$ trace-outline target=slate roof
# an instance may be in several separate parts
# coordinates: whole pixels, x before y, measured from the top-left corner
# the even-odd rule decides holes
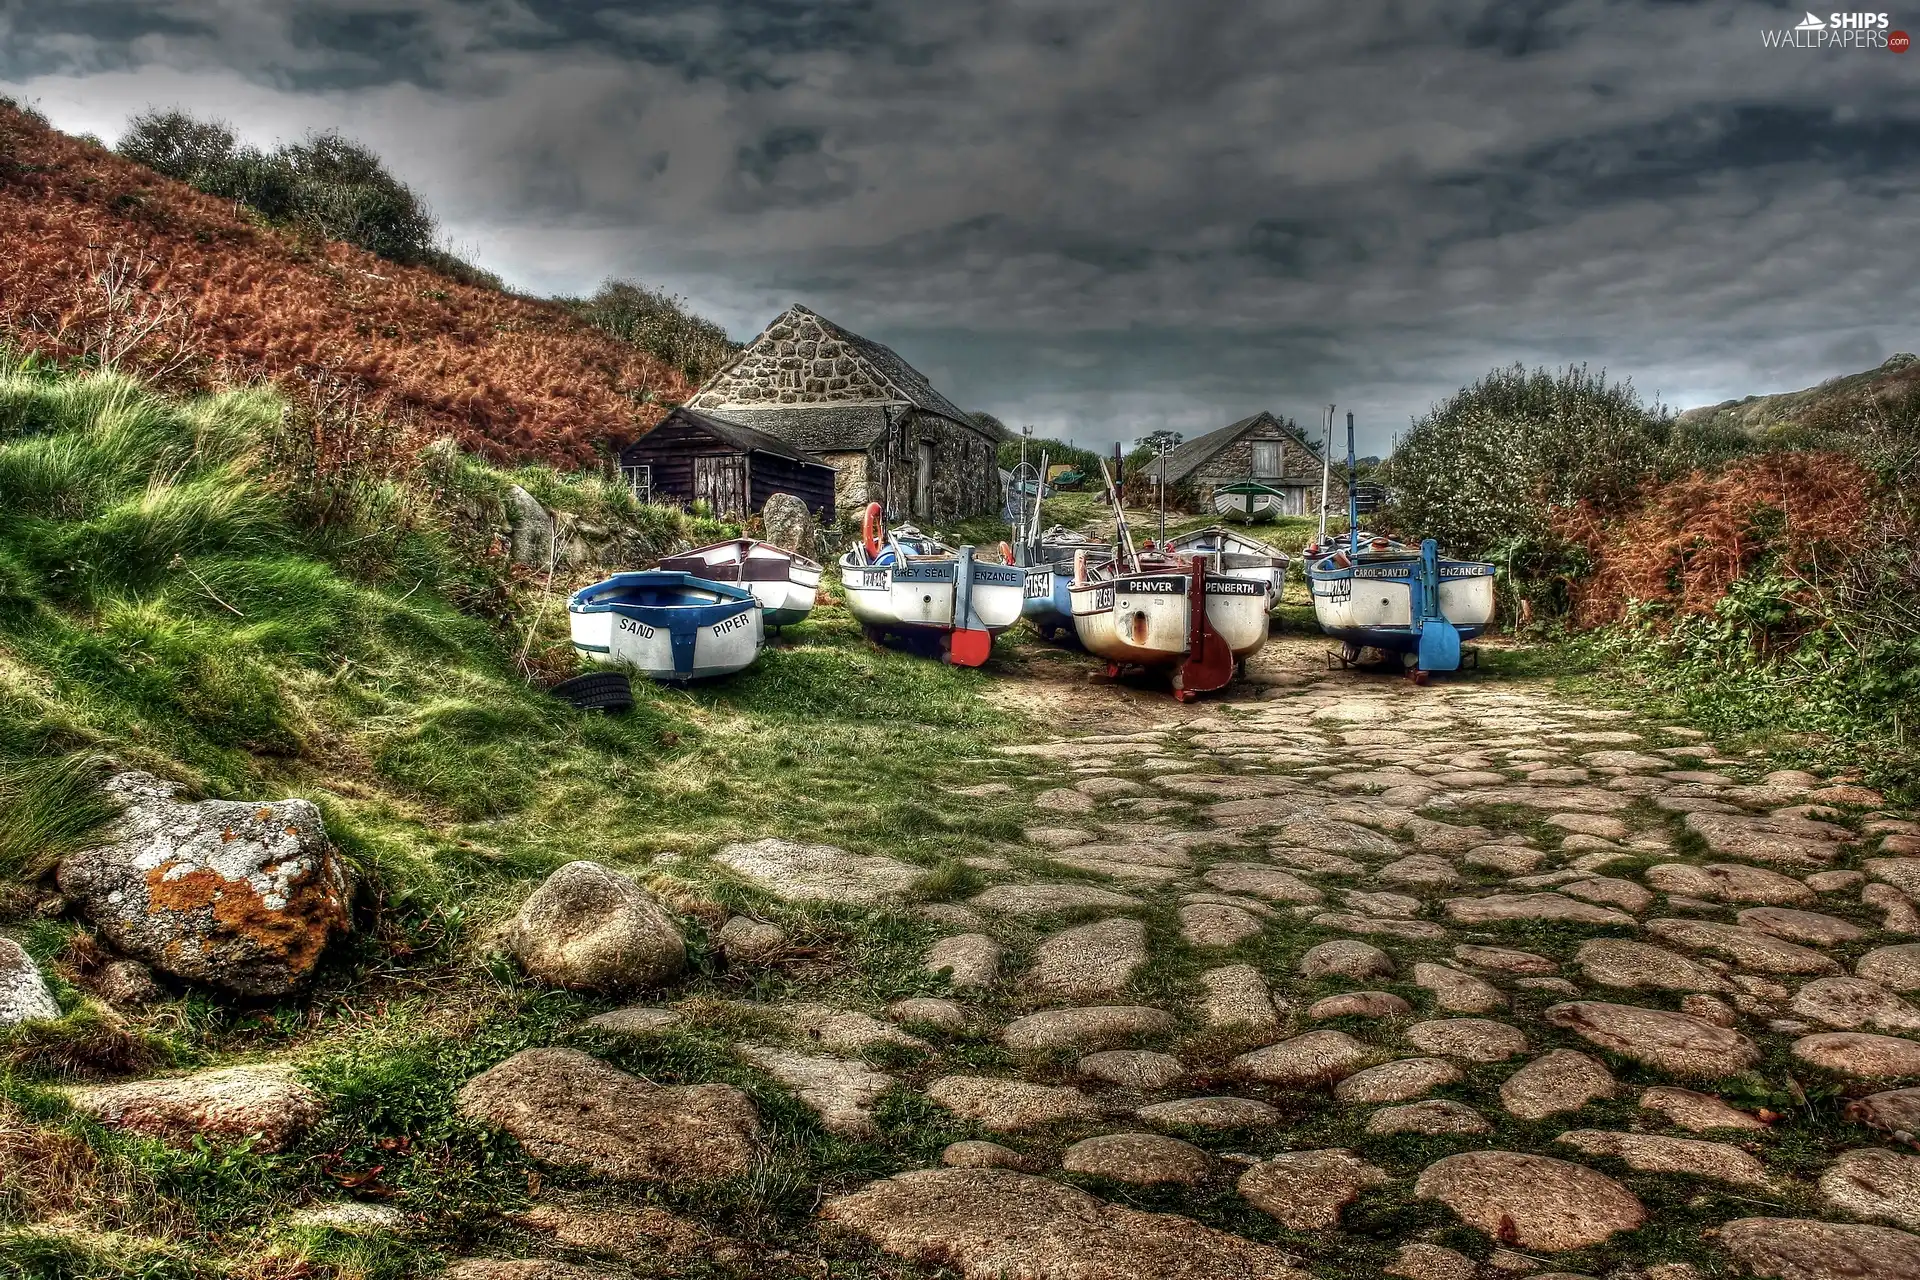
[[[795,303],[791,310],[810,314],[826,329],[853,348],[899,391],[907,402],[924,411],[933,413],[978,430],[982,430],[966,413],[932,386],[926,377],[887,346],[853,333]]]
[[[1256,427],[1267,424],[1278,427],[1315,456],[1319,456],[1320,448],[1310,442],[1299,429],[1277,419],[1269,412],[1263,410],[1224,427],[1176,446],[1167,459],[1167,475],[1170,483],[1181,483],[1213,456]]]
[[[761,452],[803,464],[831,468],[828,463],[785,438],[745,423],[732,421],[681,406],[670,412],[668,418],[678,416],[743,452]]]
[[[887,428],[887,405],[870,403],[866,404],[809,405],[805,404],[761,407],[729,407],[722,410],[705,410],[703,416],[762,434],[774,436],[813,453],[865,451]]]

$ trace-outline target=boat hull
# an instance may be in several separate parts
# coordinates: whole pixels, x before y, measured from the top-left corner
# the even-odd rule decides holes
[[[1268,639],[1269,630],[1270,590],[1263,583],[1230,575],[1209,575],[1204,584],[1207,621],[1229,647],[1236,661],[1241,661],[1262,648]]]
[[[1417,559],[1399,559],[1340,567],[1329,558],[1314,562],[1307,572],[1317,619],[1324,633],[1356,647],[1403,653],[1418,652],[1421,630],[1414,624],[1422,611],[1421,562]],[[1444,560],[1439,563],[1439,613],[1467,641],[1478,637],[1493,620],[1495,605],[1495,566],[1485,563]]]
[[[1241,494],[1222,492],[1214,494],[1213,504],[1216,513],[1250,522],[1271,519],[1280,515],[1281,501],[1278,496],[1269,494]]]
[[[943,637],[966,632],[990,639],[1021,619],[1029,571],[1021,566],[973,561],[969,558],[909,559],[903,564],[866,564],[853,551],[841,559],[840,570],[848,608],[863,627],[875,632]],[[985,649],[973,641],[950,651],[962,665],[976,665],[985,658]],[[966,591],[960,591],[962,565],[967,566]],[[964,611],[958,604],[965,595]]]
[[[661,560],[661,570],[689,573],[707,580],[736,584],[750,591],[761,607],[765,627],[782,627],[803,621],[813,609],[823,568],[819,563],[769,543],[743,538],[702,547]]]
[[[1121,576],[1069,588],[1073,625],[1083,648],[1115,665],[1161,666],[1177,662],[1187,654],[1189,622],[1188,575],[1184,573],[1148,573]]]
[[[732,674],[754,663],[765,641],[762,613],[751,593],[732,585],[700,580],[683,573],[624,574],[576,593],[569,603],[569,621],[575,652],[588,662],[628,669],[657,681],[670,682],[715,678]],[[667,587],[678,589],[681,599],[663,598]],[[674,579],[672,583],[634,581]]]

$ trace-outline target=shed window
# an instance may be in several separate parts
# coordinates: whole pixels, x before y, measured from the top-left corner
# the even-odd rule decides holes
[[[651,468],[649,463],[637,465],[622,465],[620,469],[622,478],[627,484],[637,500],[643,503],[651,503]]]
[[[1281,443],[1277,441],[1255,441],[1252,446],[1254,475],[1261,477],[1275,477],[1281,475],[1280,462]]]

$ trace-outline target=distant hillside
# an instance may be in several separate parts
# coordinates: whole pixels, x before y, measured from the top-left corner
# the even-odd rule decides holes
[[[1830,379],[1816,386],[1795,392],[1749,397],[1691,409],[1677,415],[1680,424],[1714,430],[1737,430],[1756,437],[1780,428],[1826,428],[1840,426],[1845,407],[1860,404],[1867,397],[1904,400],[1920,389],[1920,358],[1909,352],[1894,355],[1876,369]]]
[[[92,355],[180,386],[264,375],[298,393],[313,380],[362,395],[368,402],[487,456],[578,465],[591,460],[600,441],[634,436],[691,389],[681,372],[590,326],[564,306],[466,285],[428,268],[397,265],[358,248],[272,227],[234,202],[207,196],[0,103],[0,330],[0,341],[70,359]]]

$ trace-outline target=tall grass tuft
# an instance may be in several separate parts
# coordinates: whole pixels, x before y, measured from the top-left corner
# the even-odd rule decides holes
[[[101,789],[105,763],[96,755],[75,754],[53,759],[0,763],[0,876],[26,881],[44,874],[61,858],[81,848],[119,813],[117,806]]]

